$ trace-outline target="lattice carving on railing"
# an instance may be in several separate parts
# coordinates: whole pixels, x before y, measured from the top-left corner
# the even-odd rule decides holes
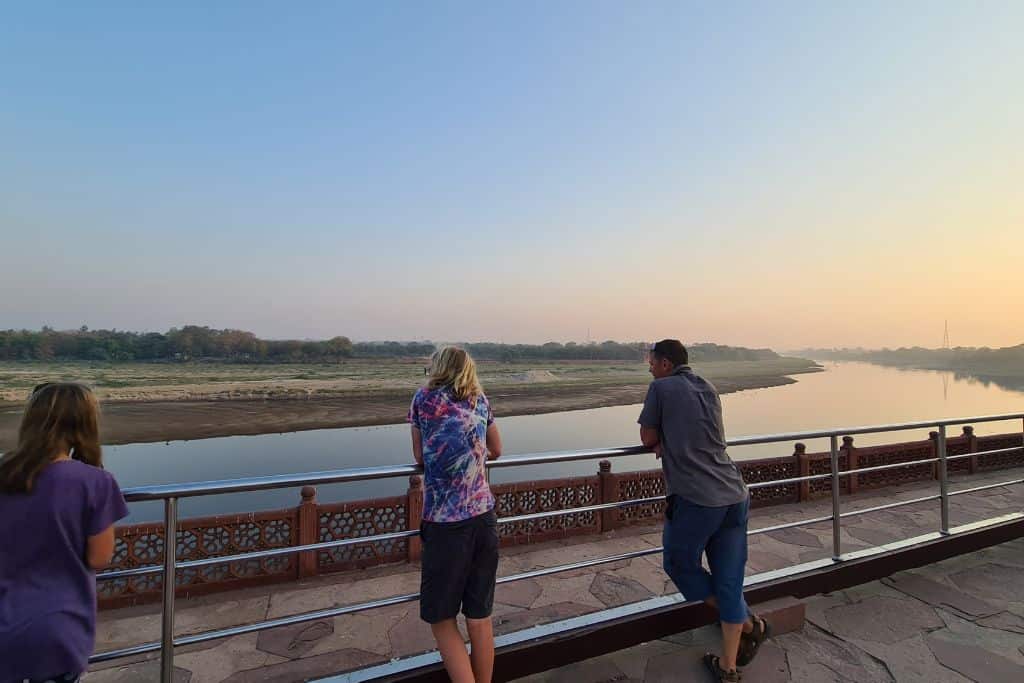
[[[1018,451],[991,455],[981,455],[977,457],[978,470],[982,471],[1024,466],[1024,449],[1018,449]],[[1018,434],[1010,434],[1008,435],[985,436],[977,438],[977,451],[995,450],[1022,446],[1022,437]]]
[[[970,450],[970,445],[968,439],[961,437],[956,437],[947,440],[947,456],[967,454]],[[952,475],[966,474],[970,472],[970,458],[962,458],[960,459],[947,462],[947,474]]]
[[[786,458],[773,458],[738,462],[743,479],[747,484],[799,477],[799,466],[796,458],[792,456]],[[799,482],[781,485],[751,489],[751,504],[756,507],[760,506],[795,502],[799,502]]]
[[[664,498],[666,489],[663,476],[660,470],[623,473],[617,475],[618,498],[620,501],[660,496]],[[665,504],[663,500],[657,502],[626,506],[619,509],[619,523],[623,525],[647,524],[663,520]]]
[[[598,502],[600,486],[597,476],[491,485],[492,492],[495,496],[498,517],[505,517],[593,505]],[[534,542],[567,536],[596,532],[599,527],[598,513],[591,511],[509,523],[499,524],[499,534],[503,545]]]
[[[827,453],[808,454],[808,476],[831,473],[831,455]],[[810,481],[808,488],[811,499],[832,494],[832,484],[831,477],[817,480]],[[846,452],[841,452],[838,458],[838,465],[839,471],[845,471],[848,465]],[[843,477],[840,481],[840,491],[847,494],[850,489],[849,477]]]
[[[405,496],[355,502],[320,505],[318,511],[318,542],[356,538],[407,530],[407,500]],[[384,563],[401,561],[407,557],[408,540],[403,538],[343,546],[318,552],[318,563],[320,571],[334,571],[371,566]]]
[[[276,511],[180,520],[177,534],[176,559],[181,562],[297,544],[296,510]],[[276,578],[294,578],[296,563],[294,556],[281,556],[177,570],[176,586],[202,593],[206,586],[230,584],[246,585]],[[150,523],[116,528],[115,548],[110,570],[126,569],[163,564],[165,542],[162,524]],[[105,606],[117,606],[151,599],[162,590],[163,574],[148,574],[141,576],[98,581],[98,596]]]
[[[930,440],[900,444],[901,448],[885,447],[873,447],[858,449],[858,468],[865,468],[934,458],[933,444]],[[859,489],[877,488],[909,482],[934,479],[935,466],[932,462],[923,464],[866,473],[857,474]]]

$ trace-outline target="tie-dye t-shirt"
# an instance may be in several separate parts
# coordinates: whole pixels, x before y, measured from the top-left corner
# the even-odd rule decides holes
[[[489,402],[483,393],[474,399],[457,400],[448,388],[430,389],[423,387],[415,393],[407,420],[420,430],[422,438],[424,469],[424,500],[423,519],[433,522],[449,522],[460,521],[480,515],[493,509],[495,502],[485,476],[486,446],[486,429],[494,420]]]

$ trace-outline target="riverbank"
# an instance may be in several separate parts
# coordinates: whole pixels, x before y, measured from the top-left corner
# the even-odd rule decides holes
[[[297,378],[296,367],[287,368],[290,378],[230,378],[226,381],[197,380],[191,383],[126,384],[127,371],[109,387],[95,381],[96,370],[85,366],[61,366],[50,372],[25,373],[25,383],[69,378],[69,373],[95,386],[103,402],[103,443],[114,445],[399,423],[404,421],[412,393],[422,380],[418,365],[404,363],[393,368],[376,364],[350,370],[350,376]],[[642,403],[649,379],[645,365],[595,362],[521,366],[482,364],[481,376],[497,417],[538,414]],[[797,381],[788,375],[821,371],[821,367],[805,359],[786,358],[768,361],[713,362],[695,369],[715,383],[721,393],[789,384]],[[15,398],[27,391],[11,387],[0,407],[0,452],[14,446],[23,403]]]

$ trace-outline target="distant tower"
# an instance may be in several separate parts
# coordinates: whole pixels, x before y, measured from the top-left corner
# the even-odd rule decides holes
[[[949,374],[948,372],[942,372],[943,390],[943,395],[944,401],[948,400]],[[943,349],[947,351],[951,349],[948,328],[948,319],[945,322],[944,328]]]

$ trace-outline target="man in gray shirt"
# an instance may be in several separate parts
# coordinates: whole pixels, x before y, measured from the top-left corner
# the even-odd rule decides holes
[[[737,666],[748,665],[769,633],[767,621],[750,613],[743,597],[743,582],[747,553],[747,530],[749,494],[740,472],[726,452],[721,403],[716,388],[689,368],[687,350],[678,340],[666,339],[652,345],[649,350],[650,371],[653,377],[639,418],[641,441],[661,459],[666,485],[666,522],[663,532],[663,566],[686,600],[702,600],[719,610],[723,635],[723,653],[721,658],[709,653],[704,656],[705,665],[720,681],[739,681]],[[701,558],[706,552],[711,572],[704,570]]]

